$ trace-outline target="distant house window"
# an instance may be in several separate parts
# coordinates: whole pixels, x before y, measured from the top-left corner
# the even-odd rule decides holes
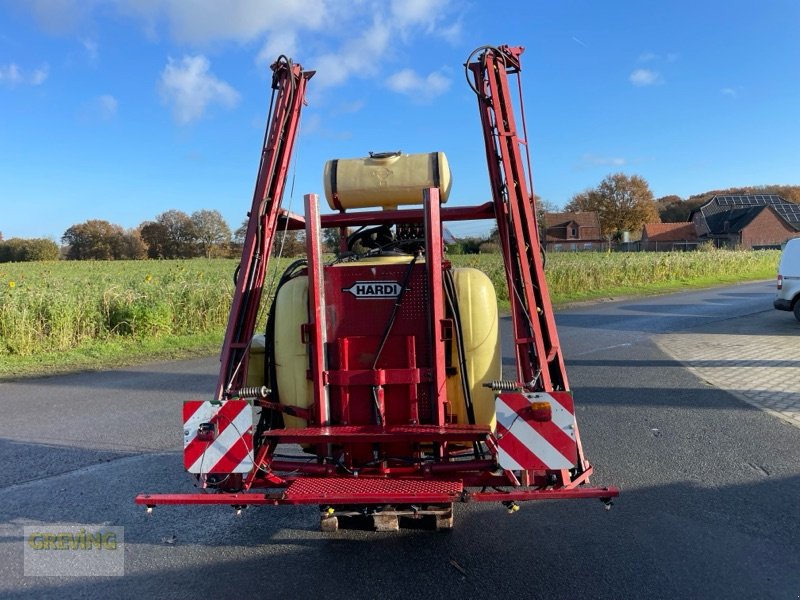
[[[577,244],[573,243],[571,245],[570,243],[570,248],[572,251],[576,251],[577,249]]]
[[[586,250],[592,249],[593,244],[590,242],[588,242],[584,244],[584,249],[588,249]]]
[[[578,233],[578,232],[577,228],[573,227],[571,229],[571,236],[573,237],[577,237]]]
[[[557,251],[561,251],[563,247],[562,244],[555,244],[554,246],[554,250]]]

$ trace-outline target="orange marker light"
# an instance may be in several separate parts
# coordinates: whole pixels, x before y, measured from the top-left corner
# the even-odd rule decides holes
[[[550,402],[532,402],[529,407],[532,414],[533,420],[541,422],[551,421],[552,417],[552,408]]]

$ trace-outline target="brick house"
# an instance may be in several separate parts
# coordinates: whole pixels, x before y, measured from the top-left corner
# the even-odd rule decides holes
[[[680,222],[678,223],[648,223],[643,226],[641,239],[639,243],[639,249],[647,251],[666,251],[695,249],[700,244],[694,224],[690,222]]]
[[[766,248],[780,248],[785,241],[800,234],[800,206],[787,201],[776,195],[729,195],[727,196],[715,196],[691,213],[689,219],[694,226],[700,240],[711,240],[717,247]]]
[[[602,236],[599,218],[596,212],[568,212],[564,213],[545,213],[545,249],[551,251],[600,250],[605,242]]]

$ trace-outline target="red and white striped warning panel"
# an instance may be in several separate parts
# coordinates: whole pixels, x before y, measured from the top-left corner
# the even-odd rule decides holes
[[[553,470],[573,468],[577,462],[577,446],[575,429],[574,406],[570,392],[506,393],[498,395],[495,403],[497,422],[495,435],[498,447],[498,459],[501,467],[508,470]]]
[[[232,400],[216,402],[192,400],[184,402],[183,409],[184,431],[184,465],[189,473],[249,473],[253,467],[253,455],[252,434],[253,420],[252,409],[249,403],[243,400]]]

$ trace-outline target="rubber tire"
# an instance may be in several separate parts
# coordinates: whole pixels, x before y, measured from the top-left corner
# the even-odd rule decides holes
[[[799,322],[800,320],[800,299],[798,299],[795,303],[793,309],[793,313],[795,317]]]

